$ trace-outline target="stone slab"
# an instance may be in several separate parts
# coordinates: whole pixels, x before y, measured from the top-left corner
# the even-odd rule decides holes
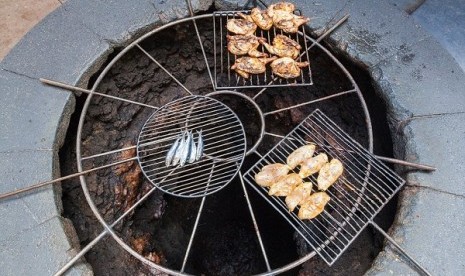
[[[69,91],[60,90],[44,85],[37,80],[2,70],[0,70],[0,95],[2,99],[0,102],[0,134],[0,152],[7,152],[16,151],[58,149],[62,144],[69,121],[70,116],[74,109],[75,100],[73,95]]]
[[[68,1],[63,5],[64,11],[77,17],[86,26],[107,41],[119,46],[127,44],[141,33],[147,31],[157,23],[163,23],[189,15],[186,1],[182,0],[170,1],[158,1],[152,0],[138,1],[137,4],[131,1],[120,0],[102,1],[85,0],[81,1]],[[207,10],[212,4],[212,0],[196,0],[192,2],[194,12],[203,11]]]
[[[440,43],[456,60],[463,70],[465,70],[465,33],[463,30],[463,22],[465,22],[465,1],[447,0],[427,0],[412,15],[416,22],[418,22],[436,38]]]
[[[460,114],[450,114],[439,116],[418,118],[414,119],[408,124],[407,129],[408,142],[406,148],[408,158],[415,162],[434,165],[437,169],[435,172],[427,173],[422,172],[410,173],[407,180],[411,184],[428,187],[438,190],[458,195],[465,196],[465,189],[463,173],[465,170],[465,165],[463,161],[465,154],[465,145],[464,141],[465,133],[465,113]]]
[[[108,54],[110,50],[109,44],[103,40],[91,30],[85,26],[75,17],[66,12],[62,6],[50,14],[22,38],[21,40],[0,63],[0,67],[4,69],[34,78],[48,78],[72,84],[78,84],[78,81],[87,73],[87,78],[100,67],[103,62],[105,54]]]
[[[393,238],[401,245],[403,249],[413,257],[433,275],[465,275],[465,239],[463,239],[463,229],[465,229],[465,213],[462,208],[465,204],[465,197],[438,192],[427,188],[408,188],[403,193],[403,199],[395,222],[396,226],[392,234]],[[377,271],[376,275],[418,275],[400,264],[395,255],[391,254],[382,254],[378,259],[376,264],[368,275],[372,275]]]
[[[433,37],[425,39],[420,43],[406,47],[399,51],[389,59],[382,62],[376,67],[371,69],[371,73],[373,77],[385,94],[389,107],[393,112],[402,113],[407,113],[410,115],[423,115],[444,113],[465,112],[465,95],[464,91],[465,83],[465,74],[454,60]],[[404,117],[398,113],[397,117]]]
[[[66,236],[62,229],[62,222],[60,218],[55,217],[39,225],[6,240],[0,241],[0,274],[5,276],[14,275],[52,275],[56,272],[71,258],[70,254],[72,249]],[[71,270],[67,275],[93,275],[87,267],[80,265]]]

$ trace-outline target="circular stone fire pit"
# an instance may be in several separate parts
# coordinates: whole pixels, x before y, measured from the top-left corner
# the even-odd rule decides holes
[[[7,180],[6,185],[2,185],[3,192],[18,188],[17,179],[28,178],[20,184],[25,185],[57,176],[57,165],[56,154],[63,141],[65,131],[69,118],[69,111],[73,109],[73,99],[63,92],[57,92],[53,98],[44,92],[55,93],[54,89],[41,87],[37,82],[37,77],[47,77],[74,84],[85,84],[95,69],[100,67],[109,44],[101,40],[99,35],[121,44],[128,40],[120,34],[128,30],[139,30],[143,32],[144,27],[156,23],[157,18],[143,16],[146,11],[141,8],[140,13],[136,12],[132,13],[133,18],[124,18],[119,29],[116,23],[112,30],[101,29],[101,25],[93,19],[84,22],[91,22],[95,33],[83,31],[87,30],[76,18],[80,13],[81,6],[69,0],[64,8],[55,12],[21,42],[2,63],[2,77],[5,81],[1,88],[12,96],[5,101],[6,109],[20,104],[27,110],[31,110],[31,115],[17,117],[15,123],[6,120],[5,131],[12,134],[4,145],[4,175]],[[402,33],[394,32],[395,26],[370,24],[384,18],[375,7],[351,4],[341,8],[338,3],[327,3],[315,6],[299,5],[304,14],[319,14],[311,26],[317,35],[322,33],[322,29],[337,10],[346,9],[351,12],[351,20],[331,36],[334,51],[343,51],[351,60],[368,67],[374,81],[376,90],[387,103],[388,120],[393,134],[394,156],[441,166],[433,159],[425,159],[429,149],[423,145],[428,140],[423,140],[422,131],[426,126],[423,120],[446,125],[460,119],[462,106],[454,103],[460,103],[463,99],[461,95],[453,92],[458,89],[463,81],[463,74],[447,55],[441,55],[442,51],[438,44],[411,24],[410,20],[387,7],[390,18],[384,22],[397,18],[396,24],[402,24]],[[71,249],[61,229],[62,222],[69,237],[73,237],[72,229],[67,222],[59,217],[61,209],[56,210],[54,204],[49,204],[57,191],[50,189],[46,189],[23,198],[0,203],[10,218],[2,245],[10,254],[1,260],[1,266],[6,275],[21,273],[21,268],[29,273],[48,274],[55,272],[70,258],[61,253]],[[464,220],[447,220],[448,216],[431,214],[431,208],[422,202],[431,198],[441,198],[454,205],[461,206],[460,190],[450,190],[449,186],[435,186],[442,182],[440,177],[432,176],[416,173],[410,173],[403,168],[398,168],[407,176],[410,186],[403,190],[400,203],[401,208],[393,232],[396,239],[402,237],[401,244],[415,257],[433,273],[444,273],[443,269],[450,271],[461,271],[455,266],[444,266],[444,262],[451,261],[445,256],[440,269],[432,264],[427,253],[429,244],[420,243],[429,237],[433,240],[435,235],[423,231],[422,225],[433,218],[438,225],[455,222],[459,223]],[[77,37],[66,37],[70,39],[75,38],[73,42],[56,45],[62,50],[50,56],[47,47],[36,48],[36,45],[45,45],[34,41],[41,41],[46,44],[50,39],[44,39],[44,34],[59,36],[60,32],[47,30],[66,18],[70,28],[77,28],[83,37],[82,45],[93,46],[91,50],[83,47],[77,52],[73,45]],[[142,253],[155,262],[162,262],[163,256],[156,255],[157,249],[154,245],[145,248],[148,239],[142,225],[128,225],[116,230],[120,233],[137,229],[136,235],[130,235],[134,239],[125,241],[135,249],[140,248]],[[440,97],[431,95],[426,102],[422,101],[424,94],[416,98],[410,93],[409,97],[404,97],[405,88],[414,93],[429,85],[426,78],[440,72],[442,78],[449,78],[453,80],[445,86],[451,93],[442,93]],[[386,247],[384,253],[379,256],[370,273],[387,270],[412,273],[408,266],[398,262],[390,247]],[[151,205],[143,207],[150,212],[139,212],[151,214],[152,218],[140,218],[140,222],[150,220],[157,216],[167,216],[171,206],[178,205],[180,209],[186,208],[185,203],[180,203],[173,199],[167,203],[160,199],[153,199]],[[122,205],[111,206],[107,215],[111,218],[126,209],[138,189],[145,189],[142,187],[132,187],[136,190],[121,191],[119,196],[130,195]],[[25,256],[22,252],[31,252],[36,249],[34,256],[41,256],[34,263],[41,261],[44,265],[31,267],[27,266],[19,267],[14,264]],[[136,183],[138,176],[131,173],[131,166],[136,166],[131,164],[118,170],[114,184],[118,186],[118,176],[130,183]],[[16,91],[44,91],[40,101],[33,101],[36,105],[24,106],[28,101],[20,100],[24,95]],[[178,221],[178,226],[166,222],[165,227],[174,227],[160,233],[176,233],[183,225],[192,224],[193,215],[185,214],[186,222]],[[129,132],[125,135],[120,135],[121,139],[118,143],[125,143],[124,139],[132,137],[130,128],[137,129],[136,125],[128,127],[124,123],[126,118],[120,117],[115,127]],[[186,15],[185,10],[177,8],[169,9],[165,6],[158,9],[166,11],[158,16],[163,20],[169,20],[173,14]],[[115,113],[111,106],[101,110],[97,108],[95,115],[107,122]],[[421,46],[426,40],[429,49],[436,47],[438,55],[435,60],[426,60],[429,56],[425,55],[426,49]],[[35,169],[29,166],[25,169],[23,160],[32,159],[45,161],[38,162],[38,166],[45,165]],[[102,127],[100,142],[117,134]],[[38,126],[46,125],[47,129],[41,132],[36,132],[28,125],[33,119]],[[122,109],[125,116],[141,116],[142,111],[130,111],[123,104]],[[432,132],[437,134],[435,150],[442,147],[441,138],[443,134],[433,129]],[[116,247],[110,238],[95,247]],[[239,230],[235,233],[243,238],[239,240],[243,242],[248,240],[247,233]],[[15,139],[20,133],[31,133],[31,138]],[[95,4],[94,13],[109,8]],[[15,217],[25,217],[19,226],[15,226]],[[409,72],[407,80],[400,78],[402,70]],[[291,114],[288,127],[299,114]],[[99,194],[109,193],[109,191],[99,191],[98,184],[94,193]],[[226,236],[232,232],[217,231],[217,235]],[[442,65],[432,69],[428,65],[435,62]],[[166,96],[171,97],[177,93],[172,88]],[[195,7],[201,10],[209,6],[204,3]],[[304,264],[303,269],[313,268],[311,262]],[[194,258],[194,262],[202,262],[209,258]],[[82,272],[87,269],[81,265],[74,268]],[[93,131],[91,127],[83,132],[90,136]],[[225,200],[220,197],[211,201],[220,203]],[[452,206],[449,210],[452,218],[456,211]],[[459,196],[449,198],[443,191]],[[278,130],[279,126],[270,123],[270,128]],[[98,138],[94,144],[92,138],[90,144],[99,147]],[[192,208],[197,208],[199,202],[191,202]],[[28,244],[41,244],[33,250]],[[195,249],[191,256],[202,256]],[[443,111],[441,103],[447,103],[447,110]],[[36,243],[41,237],[47,237],[44,242]],[[87,233],[89,242],[95,233]],[[170,239],[166,236],[167,246],[171,248]],[[36,106],[42,106],[37,113],[33,113]],[[183,3],[175,2],[174,6],[183,7]],[[431,97],[436,101],[435,105],[429,104]],[[423,187],[434,186],[434,192]],[[361,75],[361,81],[371,81],[365,77]],[[231,107],[239,104],[231,99]],[[372,115],[377,114],[379,110],[370,110]],[[74,60],[66,50],[77,56]],[[141,87],[140,89],[150,91],[151,87]],[[451,152],[451,148],[445,147],[444,152]],[[33,210],[26,214],[20,213],[28,209]],[[128,263],[120,262],[121,269]],[[119,13],[120,9],[113,9],[113,13]],[[146,22],[142,23],[138,18],[145,18]],[[63,34],[69,34],[70,30],[63,30]],[[116,7],[123,9],[125,5],[121,4]],[[195,87],[202,94],[202,87]],[[452,131],[451,139],[460,139],[454,136]],[[420,92],[427,93],[431,90],[426,89]],[[68,174],[65,167],[61,173]],[[90,216],[85,211],[81,216]],[[65,62],[59,62],[58,58],[63,58]],[[440,71],[446,67],[451,71]],[[107,172],[102,172],[100,176],[106,176]],[[453,231],[454,227],[442,231]],[[33,52],[40,51],[46,54],[38,54]],[[218,6],[229,3],[219,2]],[[447,175],[439,171],[439,176]],[[443,234],[450,236],[456,232]],[[209,244],[199,244],[200,248]],[[387,30],[389,35],[383,36],[379,33],[386,34]],[[269,104],[282,104],[277,101]],[[454,155],[462,149],[457,148]],[[51,175],[41,174],[48,171]],[[379,105],[370,105],[378,109]],[[21,128],[12,128],[13,124]],[[436,210],[443,207],[438,204]],[[15,177],[20,172],[21,178]],[[77,233],[84,230],[77,228]],[[349,112],[348,117],[355,116]],[[65,205],[69,199],[64,198]],[[368,89],[362,92],[373,92]],[[212,235],[208,231],[204,235]],[[161,194],[153,195],[160,198]],[[277,246],[279,251],[283,246]],[[63,29],[68,25],[61,25]],[[26,51],[32,47],[33,51]],[[443,64],[449,62],[448,67]],[[357,132],[355,128],[350,130]]]

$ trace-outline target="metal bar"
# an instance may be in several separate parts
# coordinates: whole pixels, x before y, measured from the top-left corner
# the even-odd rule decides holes
[[[188,93],[191,95],[194,95],[191,91],[186,88],[179,80],[164,67],[153,57],[144,49],[137,43],[134,45],[136,46],[148,57],[159,67],[166,73],[180,86]]]
[[[154,109],[158,109],[158,107],[126,99],[115,96],[105,94],[78,87],[70,85],[60,82],[47,79],[43,78],[39,78],[40,81],[45,84],[65,89],[69,90],[74,91],[82,92],[88,94],[92,94],[100,96],[125,102],[142,106],[147,107]]]
[[[424,275],[431,276],[431,274],[411,256],[392,238],[380,227],[374,222],[373,221],[369,221],[370,225],[371,225],[379,232],[398,250],[418,269],[420,273]]]
[[[332,32],[342,24],[348,19],[350,15],[348,14],[347,14],[344,16],[336,22],[336,24],[329,29],[314,41],[308,48],[308,50],[312,48],[315,45],[325,38],[328,35]]]
[[[259,229],[253,210],[245,185],[243,180],[243,176],[241,172],[239,172],[239,176],[247,203],[250,215],[253,222],[254,227],[260,246],[265,263],[268,271],[271,271],[271,268],[269,262],[264,245]]]
[[[341,92],[324,97],[320,98],[310,101],[295,105],[285,108],[279,109],[277,110],[264,113],[264,117],[265,116],[277,113],[295,108],[311,104],[316,102],[323,101],[329,99],[356,92],[355,88],[347,91]]]
[[[129,146],[124,148],[113,150],[101,153],[92,155],[90,156],[82,157],[81,160],[85,160],[94,158],[104,156],[111,154],[116,153],[123,151],[134,149],[138,146],[134,145],[133,146]]]
[[[0,200],[1,200],[20,194],[46,186],[54,183],[79,176],[92,172],[102,169],[117,165],[131,161],[133,161],[137,160],[137,157],[133,157],[128,159],[122,160],[116,162],[87,170],[62,177],[42,182],[23,188],[10,192],[0,194]]]
[[[214,80],[212,76],[208,61],[203,44],[199,32],[195,19],[192,19],[192,21],[194,25],[195,31],[198,38],[201,49],[204,59],[206,66],[207,71],[209,75],[214,92],[215,90],[216,92],[216,88]],[[192,6],[191,0],[186,0],[188,5],[188,7],[191,17],[194,17],[194,14]]]

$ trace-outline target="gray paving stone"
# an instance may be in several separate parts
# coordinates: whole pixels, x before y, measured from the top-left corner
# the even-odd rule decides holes
[[[461,196],[456,196],[438,192],[426,188],[422,188],[417,191],[413,188],[407,188],[404,192],[404,197],[395,223],[397,226],[393,232],[393,238],[424,267],[433,275],[465,275],[465,266],[463,260],[465,260],[465,239],[463,239],[463,229],[465,229],[465,212],[463,212],[463,206],[465,206],[465,198]],[[386,275],[391,274],[390,270],[394,271],[394,275],[416,275],[409,273],[407,269],[404,265],[400,265],[397,259],[391,254],[386,254],[379,257],[375,268],[379,271],[383,271],[378,275]]]
[[[56,217],[6,240],[0,241],[0,274],[5,276],[14,275],[51,275],[57,271],[71,258],[70,253],[74,252],[70,246],[70,244],[65,234],[62,230],[62,222],[60,218]],[[91,275],[90,270],[86,267],[81,265],[73,269],[66,275]]]
[[[0,152],[5,152],[31,150],[57,149],[62,144],[71,114],[74,109],[75,100],[73,95],[67,91],[60,90],[44,85],[37,80],[5,71],[0,69],[0,95],[2,99],[0,102],[0,134]]]
[[[437,167],[437,171],[430,173],[412,173],[408,175],[408,180],[410,184],[419,185],[459,195],[465,196],[465,188],[463,174],[465,170],[465,165],[463,161],[463,156],[465,156],[465,145],[464,141],[465,133],[465,114],[451,114],[433,117],[418,118],[411,121],[407,127],[409,141],[406,148],[407,156],[414,159],[416,156],[415,162],[430,164]]]
[[[455,59],[464,71],[465,69],[465,33],[463,30],[463,22],[465,22],[465,1],[447,0],[427,0],[413,14],[414,19],[418,22],[436,38],[441,44]]]
[[[157,23],[171,21],[178,18],[187,16],[189,13],[187,6],[186,1],[182,0],[170,1],[161,1],[149,0],[134,2],[122,0],[101,1],[85,0],[80,1],[67,1],[63,6],[65,11],[78,17],[83,24],[103,38],[119,45],[123,44],[127,44],[140,33],[147,31]],[[212,0],[197,0],[192,2],[194,12],[203,11],[207,10],[212,4]]]
[[[461,112],[465,111],[465,95],[464,91],[465,83],[465,74],[454,60],[442,47],[434,38],[426,38],[420,43],[404,48],[396,53],[394,56],[382,62],[371,71],[374,78],[378,82],[390,105],[390,109],[396,112],[404,112],[414,115],[421,115],[442,113]],[[402,117],[401,114],[396,117]]]
[[[21,40],[9,53],[0,64],[1,68],[34,78],[48,78],[72,84],[77,84],[82,77],[85,84],[90,74],[96,71],[103,62],[105,54],[109,54],[110,46],[92,31],[87,28],[74,16],[70,16],[61,6],[49,15],[32,29],[29,33],[24,36]]]
[[[386,2],[400,10],[406,12],[410,14],[415,11],[418,7],[422,5],[425,1],[419,0],[386,0]]]

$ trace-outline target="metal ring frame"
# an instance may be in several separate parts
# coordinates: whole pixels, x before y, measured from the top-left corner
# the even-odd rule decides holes
[[[184,271],[178,271],[155,264],[136,252],[127,244],[113,231],[112,227],[122,219],[129,212],[127,212],[110,225],[103,218],[96,206],[87,187],[86,178],[81,175],[80,180],[86,199],[92,211],[104,228],[104,232],[98,236],[99,239],[92,242],[77,256],[73,260],[79,258],[101,239],[105,234],[110,234],[125,250],[145,264],[150,266],[163,272],[175,275],[185,275]],[[189,17],[168,23],[153,30],[140,37],[125,48],[116,56],[110,62],[104,69],[98,77],[91,90],[94,93],[102,80],[117,61],[130,50],[137,47],[147,54],[141,47],[139,43],[158,32],[181,23],[192,21],[196,25],[196,20],[210,18],[214,15],[210,14],[205,14],[196,16]],[[312,43],[312,46],[316,46],[326,54],[343,72],[352,84],[354,89],[335,94],[335,96],[343,95],[349,93],[355,93],[359,98],[365,118],[368,140],[368,151],[372,153],[373,149],[373,142],[371,121],[367,106],[359,89],[353,78],[345,67],[324,47],[316,40],[308,36],[304,37]],[[90,93],[85,102],[83,108],[80,118],[78,127],[76,147],[77,163],[78,171],[83,172],[82,160],[84,158],[81,153],[82,130],[84,125],[86,114],[92,99],[93,93]],[[305,256],[280,268],[269,270],[260,275],[272,275],[289,270],[303,263],[316,255],[315,250]],[[233,94],[235,95],[239,94],[244,98],[256,104],[254,100],[259,95],[264,92],[266,88],[264,88],[254,98],[250,98],[240,93],[231,91],[217,92],[210,93],[210,95],[225,93]],[[259,140],[247,154],[254,152],[258,154],[255,150],[262,138],[262,134],[269,134],[264,131],[265,125],[263,120],[261,136]],[[290,107],[284,110],[295,108],[328,98],[328,97]],[[149,192],[140,199],[129,211],[134,210],[136,206],[148,197]],[[64,273],[74,262],[61,269],[58,274]],[[173,75],[161,66],[160,67],[176,81]],[[267,257],[263,247],[262,249],[268,267]],[[254,216],[251,208],[250,201],[248,201],[249,207],[252,216]],[[257,230],[259,240],[262,246],[260,234]],[[268,114],[261,112],[262,118]],[[149,57],[156,63],[159,64],[153,57]],[[199,208],[199,216],[203,208]],[[190,242],[187,254],[189,252],[191,243]],[[184,87],[189,94],[193,94]],[[209,70],[208,64],[206,69]]]

